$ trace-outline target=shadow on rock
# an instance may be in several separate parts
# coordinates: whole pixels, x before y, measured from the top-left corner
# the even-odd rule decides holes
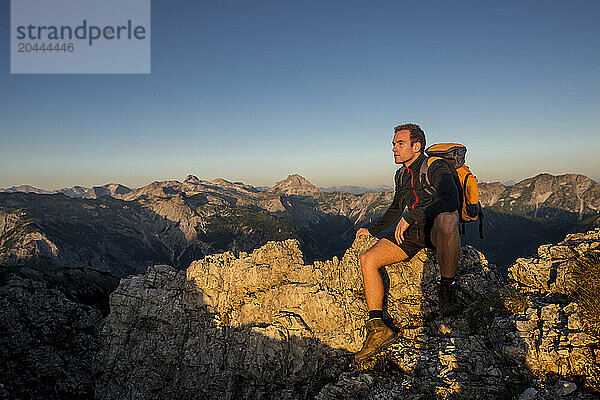
[[[537,255],[530,258],[519,258],[509,269],[509,280],[503,294],[505,306],[512,312],[507,316],[497,317],[491,327],[489,336],[495,348],[505,356],[514,369],[520,368],[529,372],[529,387],[522,395],[522,399],[550,399],[568,395],[572,398],[583,399],[597,398],[600,388],[599,337],[590,328],[582,308],[586,306],[578,303],[577,296],[583,290],[597,290],[597,264],[591,266],[593,270],[577,271],[578,259],[600,248],[600,228],[586,233],[569,234],[559,244],[539,246]],[[592,274],[592,287],[585,287],[581,274]]]
[[[103,330],[104,344],[100,356],[97,396],[101,399],[157,397],[166,398],[248,399],[371,398],[375,395],[405,397],[426,394],[441,397],[480,395],[490,398],[506,389],[506,375],[500,371],[498,357],[486,344],[484,335],[471,335],[464,316],[451,321],[440,320],[424,323],[436,310],[439,271],[430,252],[422,251],[409,262],[388,267],[389,289],[386,311],[403,335],[387,354],[397,372],[351,371],[349,362],[364,340],[364,318],[366,313],[359,260],[360,255],[375,242],[375,238],[360,238],[341,260],[336,259],[305,265],[297,241],[270,242],[248,255],[244,253],[237,257],[230,253],[208,256],[191,264],[185,275],[166,266],[152,266],[145,275],[124,279],[111,298],[111,311]],[[465,304],[497,288],[497,276],[479,252],[464,247],[458,274],[459,295]]]
[[[94,359],[101,346],[99,331],[103,321],[102,312],[108,313],[108,296],[118,284],[118,278],[93,270],[70,268],[38,269],[26,267],[0,267],[0,399],[94,399],[95,380],[94,375]]]
[[[348,351],[328,346],[317,339],[300,316],[282,305],[280,312],[267,319],[256,318],[250,323],[237,320],[233,309],[229,314],[222,312],[206,301],[205,295],[192,279],[186,280],[185,273],[176,271],[166,266],[151,266],[146,275],[125,279],[111,298],[112,310],[104,328],[104,349],[100,354],[99,377],[97,383],[97,396],[101,399],[142,398],[228,399],[285,398],[295,399],[312,398],[324,384],[338,376],[347,363]],[[235,293],[222,292],[221,298],[235,297]]]

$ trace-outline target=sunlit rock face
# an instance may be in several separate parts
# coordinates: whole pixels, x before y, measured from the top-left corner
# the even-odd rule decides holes
[[[186,272],[159,265],[150,267],[145,274],[123,279],[111,296],[110,313],[101,326],[100,313],[78,302],[86,300],[81,288],[43,272],[46,283],[33,283],[42,277],[6,277],[0,292],[4,325],[3,348],[16,354],[38,354],[28,384],[11,377],[17,364],[1,364],[5,380],[0,394],[7,395],[7,389],[29,395],[44,393],[47,399],[73,395],[88,396],[94,389],[96,398],[287,399],[434,398],[514,398],[522,395],[548,400],[568,392],[569,398],[588,399],[594,394],[583,385],[598,367],[597,353],[598,339],[584,329],[580,305],[568,294],[574,279],[563,266],[574,253],[598,249],[600,231],[568,236],[564,242],[539,248],[539,258],[518,260],[511,269],[511,284],[528,306],[509,314],[492,303],[498,291],[498,275],[481,254],[468,246],[462,249],[457,278],[457,293],[465,312],[452,318],[437,317],[437,290],[439,272],[433,251],[424,249],[409,262],[387,266],[383,272],[388,294],[385,301],[386,321],[398,331],[398,341],[371,362],[352,367],[352,353],[359,349],[365,336],[363,321],[366,311],[358,256],[376,241],[362,236],[341,258],[307,265],[296,241],[272,242],[250,253],[211,255],[193,263]],[[61,385],[52,387],[36,384],[44,371],[53,371]],[[45,340],[44,354],[35,353],[36,345],[27,344],[29,339]],[[67,369],[57,367],[56,360],[68,360]],[[35,330],[55,332],[47,336],[36,334]],[[61,283],[61,291],[44,286]],[[29,316],[26,323],[18,316],[24,313]],[[85,281],[103,282],[97,276]],[[555,263],[547,272],[547,260]],[[80,269],[68,274],[81,274],[86,270]]]
[[[362,237],[342,258],[305,265],[297,241],[271,242],[249,254],[242,253],[237,257],[230,253],[208,256],[191,264],[186,274],[164,266],[150,267],[146,274],[124,279],[111,298],[111,312],[103,329],[104,345],[100,358],[97,394],[100,398],[159,396],[165,398],[309,398],[337,393],[335,387],[349,366],[352,353],[360,348],[365,337],[364,326],[365,308],[359,257],[377,239]],[[401,372],[427,374],[426,382],[405,389],[446,393],[480,389],[481,383],[469,386],[468,372],[475,372],[480,380],[487,379],[490,393],[497,393],[506,374],[500,371],[500,360],[485,344],[484,335],[471,335],[465,315],[450,319],[436,319],[439,270],[432,251],[424,250],[409,262],[395,264],[386,268],[385,281],[389,288],[386,306],[389,322],[399,328],[399,339],[389,356]],[[462,248],[457,283],[459,297],[464,305],[497,289],[497,275],[482,255],[472,248]]]
[[[580,289],[580,284],[573,273],[573,264],[578,256],[594,251],[600,250],[600,228],[586,233],[570,234],[560,243],[553,245],[547,245],[539,247],[537,257],[521,258],[509,269],[510,282],[522,293],[527,302],[528,307],[511,317],[517,329],[511,344],[507,344],[506,349],[521,348],[524,355],[524,362],[535,374],[542,376],[551,373],[567,376],[575,375],[588,376],[599,373],[598,364],[600,357],[598,350],[599,338],[585,331],[580,305],[572,298]]]

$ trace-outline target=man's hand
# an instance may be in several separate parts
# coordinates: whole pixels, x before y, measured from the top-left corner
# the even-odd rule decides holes
[[[395,238],[398,244],[402,243],[404,239],[404,233],[409,226],[409,225],[404,219],[402,217],[398,224],[395,231]]]
[[[356,235],[355,239],[359,238],[358,237],[363,235],[372,236],[368,230],[369,229],[364,228],[360,228],[356,233]]]

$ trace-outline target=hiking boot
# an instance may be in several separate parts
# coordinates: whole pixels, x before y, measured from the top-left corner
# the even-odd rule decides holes
[[[450,283],[441,282],[439,289],[439,308],[441,317],[447,317],[452,316],[458,314],[462,311],[462,307],[458,303],[456,298],[454,282]]]
[[[384,324],[382,319],[377,318],[366,321],[367,336],[360,351],[355,354],[355,361],[362,361],[374,355],[394,342],[396,336],[392,330]]]

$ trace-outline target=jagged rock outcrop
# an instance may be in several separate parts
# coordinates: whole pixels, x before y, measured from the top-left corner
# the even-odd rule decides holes
[[[101,346],[99,331],[103,320],[101,310],[80,302],[90,300],[93,305],[102,299],[86,299],[90,293],[83,293],[80,289],[103,291],[111,286],[111,281],[93,283],[99,277],[90,277],[90,285],[85,284],[85,276],[95,271],[59,271],[51,277],[52,273],[27,270],[21,271],[17,268],[7,269],[0,267],[0,399],[89,399],[94,397],[95,377],[95,357]],[[70,286],[69,279],[78,279],[74,286]]]
[[[0,398],[87,398],[110,399],[133,398],[242,399],[422,399],[426,398],[537,399],[590,399],[598,397],[588,386],[598,384],[598,338],[585,329],[580,305],[570,294],[576,277],[568,265],[574,254],[600,248],[600,229],[586,234],[570,235],[560,244],[539,247],[538,257],[520,260],[511,267],[510,285],[502,288],[498,297],[498,275],[479,252],[467,246],[462,249],[457,279],[457,294],[466,311],[453,318],[440,318],[436,316],[439,273],[433,252],[424,249],[409,262],[389,266],[383,271],[388,293],[385,304],[388,323],[398,329],[398,340],[381,357],[356,369],[351,366],[352,353],[360,347],[365,335],[363,324],[365,310],[358,256],[376,240],[362,236],[342,258],[306,265],[296,241],[272,242],[250,253],[211,255],[193,263],[185,273],[166,266],[151,266],[145,274],[124,278],[111,296],[111,310],[100,335],[101,311],[84,304],[88,290],[112,291],[102,276],[89,277],[85,269],[66,269],[53,273],[43,270],[7,268],[0,270]]]
[[[111,313],[105,323],[96,394],[100,399],[148,397],[177,398],[349,399],[428,398],[551,399],[555,398],[590,399],[596,395],[584,384],[598,366],[598,339],[581,329],[577,303],[566,295],[570,275],[560,267],[572,255],[565,248],[584,250],[597,247],[599,231],[567,237],[565,243],[540,247],[540,258],[554,261],[556,268],[546,271],[544,262],[520,259],[511,270],[513,298],[505,294],[498,296],[499,276],[480,253],[469,247],[462,248],[457,280],[457,294],[466,311],[457,317],[442,319],[436,316],[439,273],[433,252],[424,249],[409,262],[386,267],[384,277],[389,293],[385,301],[388,322],[398,329],[399,338],[383,356],[359,370],[351,369],[351,354],[360,348],[365,334],[362,321],[366,313],[358,257],[375,239],[362,237],[342,258],[306,265],[296,241],[271,242],[249,254],[242,253],[237,257],[229,253],[208,256],[192,264],[185,275],[166,266],[152,266],[146,274],[125,279],[111,298]],[[528,306],[509,314],[503,305],[524,299]],[[537,268],[540,279],[531,278],[530,268]]]
[[[586,233],[570,234],[561,242],[555,245],[546,245],[539,248],[537,257],[518,259],[516,263],[509,268],[509,278],[512,285],[519,293],[520,310],[507,319],[498,319],[497,324],[515,324],[517,331],[508,335],[508,342],[502,346],[505,353],[513,358],[522,360],[532,372],[541,377],[551,373],[563,376],[581,376],[596,380],[600,377],[600,338],[594,336],[584,330],[579,305],[573,298],[579,284],[574,278],[572,264],[578,255],[582,255],[592,250],[600,250],[600,229]],[[597,381],[588,383],[598,385]]]
[[[321,396],[329,399],[340,374],[348,369],[351,353],[359,349],[364,338],[364,316],[366,312],[358,256],[374,242],[375,238],[362,238],[342,258],[305,266],[297,241],[271,242],[249,255],[243,253],[237,258],[231,253],[208,256],[190,266],[186,276],[165,266],[151,267],[145,275],[124,279],[111,298],[111,313],[105,323],[103,333],[105,340],[102,352],[97,394],[100,399],[115,398],[117,393],[125,397],[142,397],[150,395],[166,398],[313,398],[328,381]],[[425,374],[427,383],[410,386],[424,392],[454,393],[459,388],[464,393],[479,393],[485,385],[488,394],[499,393],[507,376],[500,368],[502,362],[485,344],[484,335],[470,336],[467,320],[426,322],[434,318],[437,306],[436,290],[439,273],[432,253],[424,250],[410,262],[388,267],[386,275],[390,293],[387,299],[387,312],[396,326],[403,329],[392,357],[403,371],[412,374]],[[463,249],[457,285],[462,302],[466,304],[497,289],[497,275],[480,253],[469,247]],[[479,381],[469,385],[469,374],[474,374]]]

